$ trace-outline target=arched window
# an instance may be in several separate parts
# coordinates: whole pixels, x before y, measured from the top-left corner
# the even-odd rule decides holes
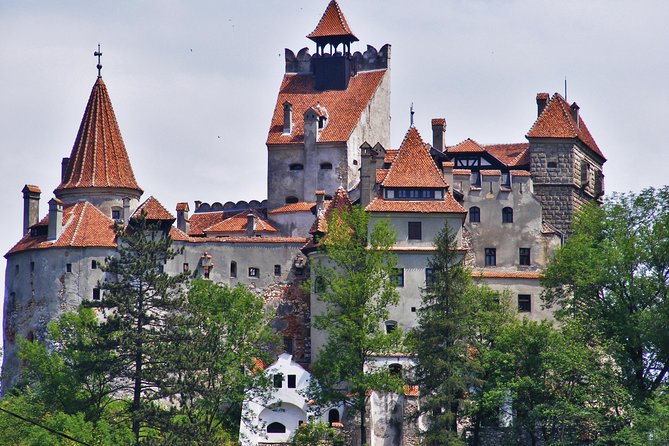
[[[277,422],[273,422],[267,426],[267,433],[285,433],[286,431],[286,427],[282,424]]]
[[[402,365],[398,363],[394,363],[389,365],[389,370],[391,374],[401,376],[402,372]]]
[[[235,261],[231,261],[230,266],[230,277],[234,278],[237,277],[237,264]]]
[[[332,167],[332,163],[326,162],[320,164],[320,169],[323,170],[332,170],[333,166]]]
[[[338,422],[340,422],[340,415],[338,410],[336,409],[331,409],[328,413],[328,421],[330,424]]]
[[[480,221],[480,208],[476,206],[473,206],[469,208],[469,219],[470,223],[479,223]]]
[[[289,165],[289,170],[292,171],[302,171],[304,167],[303,166],[302,164],[298,163],[294,163]]]
[[[504,207],[502,211],[502,222],[505,223],[513,223],[513,209],[510,207]]]
[[[298,198],[294,196],[289,196],[285,198],[285,203],[288,204],[298,203]]]

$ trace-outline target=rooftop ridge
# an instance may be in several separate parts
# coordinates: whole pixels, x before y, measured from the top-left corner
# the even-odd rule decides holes
[[[349,37],[351,41],[358,41],[357,37],[352,32],[336,0],[331,0],[327,6],[316,27],[311,33],[306,36],[310,39],[315,41],[316,39],[326,37]]]
[[[400,146],[398,153],[382,183],[383,187],[414,187],[445,188],[447,185],[429,153],[418,131],[415,127],[410,127],[405,136]]]

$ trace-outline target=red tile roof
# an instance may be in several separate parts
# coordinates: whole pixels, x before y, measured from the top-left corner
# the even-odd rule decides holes
[[[388,173],[389,170],[387,169],[377,169],[376,172],[376,183],[382,183],[386,177]]]
[[[515,143],[513,144],[496,144],[484,145],[483,148],[490,154],[505,165],[511,167],[529,165],[530,161],[529,152],[529,143]]]
[[[30,237],[30,232],[23,237],[5,256],[22,251],[34,249],[42,249],[56,247],[116,247],[115,238],[114,221],[107,217],[98,209],[88,202],[78,202],[63,209],[63,229],[57,240],[47,241],[47,234]],[[35,226],[48,226],[48,216],[47,216]]]
[[[189,210],[189,206],[187,202],[178,202],[176,206],[176,210],[177,212],[182,211],[187,211]]]
[[[247,212],[241,212],[222,221],[216,223],[209,227],[204,229],[203,232],[208,236],[214,234],[237,233],[245,233],[248,221],[247,215],[250,213],[254,215],[255,219],[255,232],[273,233],[278,232],[275,228],[254,211],[251,210]]]
[[[41,193],[41,189],[36,185],[26,184],[24,187],[25,190],[32,193]]]
[[[529,138],[575,138],[579,140],[604,160],[606,159],[598,147],[589,131],[583,119],[579,117],[578,125],[573,118],[570,111],[570,106],[560,94],[555,93],[530,129],[526,136]]]
[[[447,185],[443,178],[442,174],[435,164],[420,135],[415,127],[410,127],[405,136],[398,153],[388,172],[382,184],[385,187],[412,187],[435,188],[445,188]]]
[[[527,279],[537,279],[541,278],[543,274],[538,272],[512,271],[503,271],[481,270],[473,270],[471,273],[472,277],[495,278],[504,278]]]
[[[455,200],[451,194],[447,193],[443,201],[415,201],[393,200],[385,200],[380,197],[376,197],[365,209],[370,212],[404,212],[427,213],[458,213],[465,214],[466,210]]]
[[[446,123],[446,122],[445,118],[433,118],[431,121],[432,126],[439,125],[445,125]]]
[[[419,391],[418,386],[412,385],[404,385],[403,388],[403,392],[405,396],[417,396],[419,395]]]
[[[126,188],[142,192],[135,179],[106,87],[102,79],[98,78],[94,85],[71,153],[67,170],[64,179],[55,192],[66,189],[96,187],[113,188]]]
[[[339,187],[336,192],[332,200],[324,203],[324,210],[316,218],[310,229],[310,235],[318,232],[323,233],[327,232],[327,221],[330,216],[335,210],[341,212],[350,210],[352,206],[350,199],[347,192],[343,188]]]
[[[446,148],[446,153],[468,153],[485,152],[485,149],[479,144],[475,141],[469,138],[454,146]]]
[[[286,74],[281,85],[270,126],[267,141],[267,145],[278,144],[299,144],[304,142],[304,129],[303,114],[310,107],[320,104],[328,110],[328,121],[326,126],[319,131],[318,142],[344,142],[348,139],[385,74],[386,70],[362,72],[351,78],[347,90],[335,90],[317,91],[314,86],[314,77],[310,74]],[[290,134],[283,134],[283,105],[286,101],[291,102],[293,109],[293,124]]]
[[[481,175],[486,176],[501,176],[501,171],[499,170],[481,170],[480,173]]]
[[[531,173],[529,171],[521,170],[510,170],[510,174],[515,177],[531,177]]]
[[[269,212],[270,215],[284,213],[303,212],[310,211],[316,203],[300,202],[296,203],[287,204],[283,206],[273,210]]]
[[[168,211],[162,205],[158,200],[151,196],[140,205],[133,213],[131,218],[135,218],[140,216],[144,211],[146,214],[146,219],[149,220],[174,221],[175,217]]]
[[[384,163],[392,163],[395,159],[397,155],[398,151],[397,149],[387,149],[384,156]]]
[[[453,172],[454,175],[467,175],[467,176],[471,175],[471,170],[469,169],[454,169]]]
[[[325,10],[323,15],[313,32],[305,36],[315,41],[319,38],[326,37],[350,37],[350,41],[357,41],[358,40],[352,32],[336,0],[331,0]]]

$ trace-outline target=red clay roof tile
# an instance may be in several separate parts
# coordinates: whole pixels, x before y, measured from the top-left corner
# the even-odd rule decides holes
[[[358,40],[352,32],[336,0],[331,0],[324,12],[324,13],[316,27],[307,37],[315,41],[319,38],[326,37],[350,37],[350,41],[357,41]]]
[[[24,187],[25,190],[32,193],[41,193],[41,189],[36,185],[26,184]]]
[[[469,169],[454,169],[453,172],[454,175],[467,175],[467,176],[471,175],[471,170]]]
[[[284,213],[301,212],[305,212],[310,211],[316,203],[300,202],[296,203],[293,203],[282,206],[269,212],[270,215]]]
[[[531,177],[531,173],[529,171],[519,170],[510,170],[510,174],[515,177]]]
[[[147,213],[146,214],[146,219],[149,220],[174,221],[175,217],[171,213],[165,209],[159,201],[152,196],[151,196],[140,205],[135,211],[132,215],[131,218],[139,217],[143,212]]]
[[[404,212],[427,213],[456,213],[465,214],[466,210],[454,199],[452,195],[447,193],[443,201],[416,201],[394,200],[385,200],[380,197],[376,197],[365,209],[370,212]]]
[[[135,179],[108,93],[105,84],[99,77],[94,85],[71,153],[68,167],[63,180],[56,190],[93,187],[116,188],[126,188],[142,192]]]
[[[241,212],[222,221],[218,222],[203,230],[206,236],[235,233],[245,233],[248,221],[247,215],[250,213],[254,215],[255,219],[255,232],[273,233],[278,232],[276,229],[253,210],[249,210],[248,212]]]
[[[485,152],[485,149],[479,144],[475,141],[469,138],[452,147],[448,147],[446,150],[447,153],[470,153]]]
[[[473,270],[471,273],[472,277],[495,278],[503,278],[526,279],[537,279],[541,278],[543,274],[539,272],[521,271],[504,271],[482,270]]]
[[[480,174],[483,176],[501,176],[501,171],[499,170],[480,170]]]
[[[512,167],[529,165],[530,161],[529,154],[529,143],[515,143],[513,144],[496,144],[484,145],[483,147],[488,153],[508,167]]]
[[[397,155],[390,168],[388,173],[383,181],[383,187],[412,187],[435,188],[445,188],[447,185],[443,178],[442,174],[435,164],[428,151],[420,135],[415,127],[410,127],[405,136],[402,142]]]
[[[176,206],[176,210],[177,212],[184,211],[189,211],[189,206],[187,202],[178,202]]]
[[[560,94],[555,93],[530,129],[526,136],[529,138],[574,138],[578,139],[605,161],[606,159],[598,147],[589,131],[583,119],[579,117],[578,125],[573,118],[570,111],[570,106]]]
[[[346,142],[359,120],[362,113],[385,75],[386,70],[378,70],[359,73],[350,79],[347,90],[335,90],[317,91],[314,86],[314,77],[310,74],[286,74],[281,85],[270,127],[267,140],[267,145],[284,144],[301,144],[304,140],[304,123],[302,117],[307,109],[319,103],[328,110],[328,121],[326,126],[319,131],[318,142]],[[290,134],[283,134],[283,104],[286,100],[293,105],[293,124]]]

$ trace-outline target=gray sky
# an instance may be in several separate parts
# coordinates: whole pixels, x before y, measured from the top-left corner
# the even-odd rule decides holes
[[[37,184],[42,188],[41,217],[59,181],[61,157],[69,156],[87,100],[96,77],[94,51],[98,42],[103,46],[103,73],[136,177],[147,198],[153,194],[173,213],[177,201],[219,201],[266,198],[266,135],[284,68],[283,49],[315,48],[305,35],[313,30],[329,0],[197,1],[163,0],[71,1],[1,0],[0,5],[0,183],[3,217],[0,221],[0,248],[4,254],[21,236],[23,184]],[[536,118],[536,92],[564,93],[564,77],[568,78],[568,99],[579,103],[581,114],[605,156],[606,192],[627,191],[666,184],[669,150],[665,149],[669,74],[669,3],[665,1],[571,0],[340,0],[340,5],[358,41],[353,50],[392,44],[392,146],[398,146],[409,124],[409,105],[414,102],[416,125],[425,140],[431,140],[430,118],[445,117],[448,124],[446,140],[449,145],[470,137],[481,143],[520,143]],[[4,261],[0,279],[4,283]]]

